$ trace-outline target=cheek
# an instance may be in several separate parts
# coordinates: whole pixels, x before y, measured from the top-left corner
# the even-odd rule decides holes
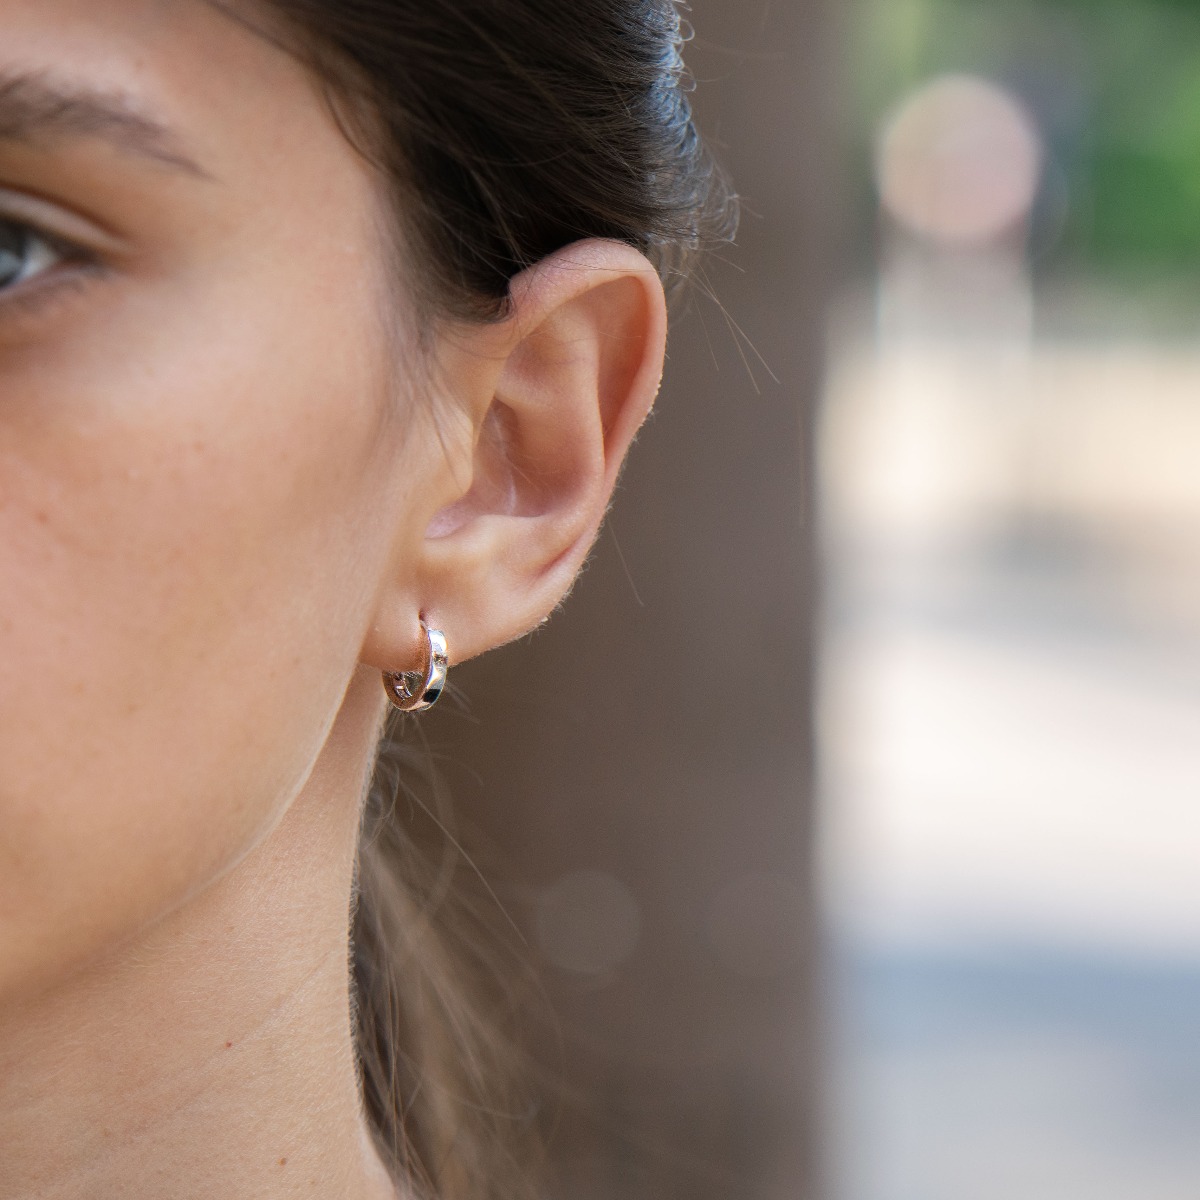
[[[277,819],[310,770],[354,666],[387,538],[377,498],[388,489],[387,401],[381,381],[382,344],[327,314],[318,322],[305,306],[260,311],[226,291],[218,304],[158,308],[152,321],[129,305],[117,312],[105,344],[127,348],[118,363],[90,342],[42,362],[0,368],[0,686],[0,996],[8,982],[35,973],[49,951],[69,962],[166,910],[234,861]]]

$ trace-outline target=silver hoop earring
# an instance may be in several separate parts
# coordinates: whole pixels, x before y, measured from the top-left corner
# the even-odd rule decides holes
[[[427,660],[423,671],[383,672],[384,688],[392,705],[400,711],[412,713],[423,711],[431,707],[439,698],[445,686],[448,669],[448,651],[446,637],[442,631],[428,628],[422,618],[420,624],[427,641]]]

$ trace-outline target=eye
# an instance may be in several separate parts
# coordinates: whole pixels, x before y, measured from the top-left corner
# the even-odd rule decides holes
[[[7,290],[35,278],[63,262],[68,254],[50,238],[25,225],[9,220],[0,219],[0,291]]]

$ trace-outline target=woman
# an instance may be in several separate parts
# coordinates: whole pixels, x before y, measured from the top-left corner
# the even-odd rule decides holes
[[[440,630],[452,665],[532,629],[563,599],[595,535],[623,458],[659,387],[665,336],[664,280],[722,215],[681,94],[676,13],[658,0],[274,0],[0,0],[0,798],[0,1197],[339,1197],[508,1195],[469,1129],[487,1102],[471,1036],[447,990],[408,987],[434,967],[397,958],[408,894],[381,851],[404,837],[373,822],[360,855],[363,803],[389,698],[408,709],[436,694]],[[352,904],[361,876],[354,984],[348,966]],[[463,1085],[436,1087],[437,1063]]]

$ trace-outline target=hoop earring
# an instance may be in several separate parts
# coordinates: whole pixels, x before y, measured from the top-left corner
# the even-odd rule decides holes
[[[422,671],[383,672],[383,683],[385,691],[394,707],[403,712],[413,713],[427,710],[438,700],[445,686],[448,669],[448,651],[446,637],[442,631],[428,628],[423,618],[420,623],[427,641],[427,653],[426,664]]]

